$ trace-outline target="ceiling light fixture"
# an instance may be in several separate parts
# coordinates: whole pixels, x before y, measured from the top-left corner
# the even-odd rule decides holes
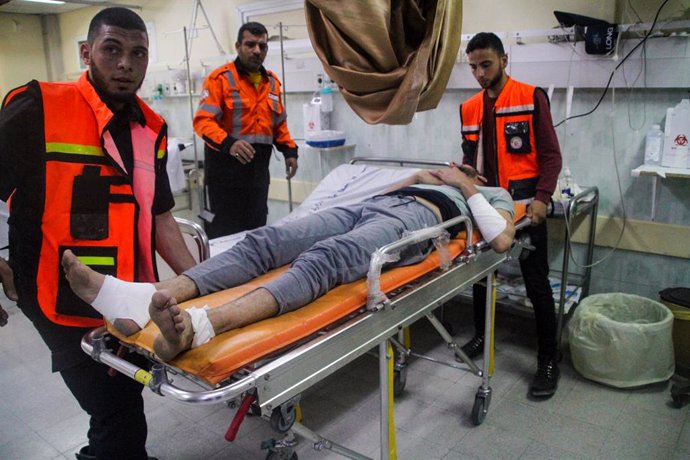
[[[22,0],[26,2],[38,3],[51,4],[60,5],[65,3],[64,1],[54,0]]]

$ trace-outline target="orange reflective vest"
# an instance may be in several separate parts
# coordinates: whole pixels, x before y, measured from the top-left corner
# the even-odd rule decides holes
[[[122,159],[107,125],[114,115],[102,101],[84,73],[77,82],[63,83],[31,82],[39,86],[43,105],[45,146],[43,163],[45,170],[45,202],[36,219],[40,222],[41,244],[36,277],[37,300],[43,314],[54,323],[67,326],[92,327],[103,324],[99,313],[78,298],[69,287],[60,264],[62,255],[68,248],[84,263],[97,271],[125,280],[153,282],[157,279],[154,254],[155,242],[152,210],[155,190],[155,162],[164,157],[166,150],[165,125],[163,119],[137,98],[137,102],[144,115],[145,127],[135,121],[130,123],[133,155],[133,171],[126,175]],[[21,196],[33,191],[16,189],[12,196],[10,209],[21,202]],[[6,103],[11,102],[11,98],[27,86],[8,96]],[[37,180],[43,180],[37,171]]]
[[[193,121],[194,130],[212,149],[219,150],[229,136],[235,139],[241,139],[253,144],[275,144],[294,149],[296,145],[289,132],[287,125],[286,112],[281,100],[281,90],[279,81],[273,72],[268,71],[257,89],[248,77],[240,75],[233,61],[215,70],[207,78],[204,84],[204,91]]]
[[[496,101],[493,114],[496,128],[495,145],[497,154],[498,182],[501,187],[509,191],[515,199],[520,200],[533,197],[536,192],[536,185],[539,175],[534,124],[536,87],[519,82],[509,78]],[[481,131],[484,108],[484,90],[469,99],[460,106],[461,130],[465,146],[473,150],[469,156],[474,158],[473,165],[482,175],[484,160],[481,139]]]

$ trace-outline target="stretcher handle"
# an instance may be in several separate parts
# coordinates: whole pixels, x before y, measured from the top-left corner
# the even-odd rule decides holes
[[[126,348],[122,345],[120,345],[115,355],[116,356],[120,358],[122,358],[124,354]],[[114,378],[117,374],[117,370],[112,367],[109,367],[107,372],[109,377]]]
[[[200,225],[193,221],[175,216],[175,220],[183,234],[187,234],[192,237],[197,247],[199,262],[203,261],[210,258],[210,246],[209,239],[205,231]]]
[[[195,391],[178,388],[169,382],[156,380],[151,373],[117,356],[102,345],[102,337],[108,333],[104,325],[86,333],[83,337],[81,343],[82,350],[96,361],[108,365],[128,377],[141,383],[160,395],[169,396],[182,403],[197,404],[214,404],[237,398],[247,392],[256,388],[256,382],[259,376],[251,374],[227,386],[208,390]]]
[[[235,440],[241,424],[244,420],[244,419],[252,404],[256,401],[256,397],[255,393],[250,393],[245,396],[240,406],[227,430],[225,435],[225,439],[229,442],[233,442]]]
[[[397,241],[385,245],[377,250],[376,253],[387,254],[392,252],[417,243],[424,241],[438,235],[435,230],[441,228],[446,229],[464,222],[465,225],[467,236],[468,245],[471,244],[473,233],[473,226],[471,220],[468,216],[458,216],[441,223],[435,226],[424,229],[414,232],[408,236],[404,237]],[[372,261],[376,258],[372,257]]]

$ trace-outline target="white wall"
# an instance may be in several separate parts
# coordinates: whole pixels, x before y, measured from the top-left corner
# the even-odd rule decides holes
[[[651,183],[649,178],[631,179],[629,170],[642,162],[644,134],[651,124],[663,121],[666,109],[688,95],[687,88],[690,84],[688,37],[676,37],[649,41],[645,66],[639,58],[629,60],[613,82],[617,89],[614,106],[611,92],[593,115],[575,120],[557,130],[566,162],[578,183],[599,186],[602,192],[600,214],[620,216],[624,207],[629,218],[649,221]],[[418,114],[408,126],[371,126],[360,120],[336,93],[333,127],[346,131],[348,143],[357,144],[353,154],[395,157],[406,156],[444,160],[460,160],[458,104],[476,91],[477,86],[460,58],[446,92],[437,109]],[[623,23],[651,22],[662,0],[604,0],[597,2],[586,0],[464,0],[463,34],[485,31],[507,32],[534,29],[548,29],[557,25],[552,10],[561,10]],[[529,83],[556,86],[552,108],[554,119],[559,121],[565,114],[565,88],[570,84],[576,87],[572,113],[582,113],[592,108],[598,99],[609,73],[618,62],[609,57],[590,57],[565,45],[538,43],[520,46],[510,37],[505,42],[511,58],[510,74]],[[685,259],[620,251],[595,270],[594,292],[617,290],[655,297],[655,290],[672,285],[689,285],[690,276]],[[169,78],[168,68],[181,68],[184,52],[181,29],[191,21],[191,1],[139,1],[144,6],[140,13],[146,22],[154,22],[158,61],[150,66],[150,83]],[[3,38],[12,31],[12,23],[2,22],[9,15],[0,15],[0,93],[9,78],[18,84],[35,77],[46,78],[41,51],[33,51],[26,60],[27,43],[40,44],[40,22],[31,17],[20,17],[26,32],[20,39],[7,43]],[[301,109],[316,88],[315,75],[321,72],[320,62],[312,57],[292,57],[285,62],[289,127],[296,138],[303,137]],[[690,227],[690,189],[688,180],[670,179],[660,184],[657,222]],[[85,35],[89,20],[98,9],[86,8],[60,16],[60,22],[65,73],[73,77],[78,71],[75,39]],[[237,6],[257,2],[204,0],[204,5],[221,44],[229,53],[233,50],[237,25]],[[353,151],[319,154],[312,149],[300,149],[300,170],[295,180],[309,182],[317,179],[317,173],[349,158]],[[167,97],[158,106],[169,121],[172,135],[188,137],[192,136],[189,101],[181,97]],[[200,73],[202,62],[210,69],[221,64],[224,59],[210,59],[219,54],[208,30],[200,30],[193,47],[191,63]],[[690,0],[670,0],[661,12],[660,23],[679,17],[690,18]],[[281,65],[276,46],[272,45],[266,65],[280,74]],[[627,268],[647,265],[662,267],[645,276],[638,276]],[[271,171],[276,183],[285,175],[282,161],[272,161]],[[271,205],[272,220],[287,212],[283,202]],[[21,56],[21,64],[6,65],[9,56]],[[203,26],[206,19],[199,13],[196,25]],[[284,22],[296,22],[299,17],[292,14]],[[618,190],[618,177],[621,183],[622,197]],[[614,157],[620,169],[616,173]]]
[[[0,13],[0,101],[8,91],[32,79],[45,80],[47,76],[47,69],[41,31],[40,18],[36,16]]]

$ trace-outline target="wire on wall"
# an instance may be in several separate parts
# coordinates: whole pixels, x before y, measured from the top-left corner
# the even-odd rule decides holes
[[[571,238],[568,238],[566,242],[569,246],[570,259],[576,267],[583,269],[592,268],[602,263],[610,257],[619,247],[627,225],[627,214],[618,161],[616,156],[617,148],[616,143],[615,114],[615,87],[612,88],[611,111],[609,116],[611,132],[612,146],[612,156],[616,177],[617,186],[620,199],[622,226],[616,241],[612,248],[601,258],[590,264],[581,264],[575,258]],[[648,38],[653,32],[660,13],[668,0],[666,0],[660,6],[657,11],[653,22],[649,29],[639,43],[631,49],[612,71],[606,86],[600,98],[594,108],[590,111],[586,113],[573,116],[568,116],[563,120],[554,126],[557,127],[564,123],[565,133],[567,133],[567,121],[571,119],[586,116],[594,112],[598,107],[607,93],[611,82],[616,72],[625,62],[632,53],[642,45],[643,60],[642,69],[633,82],[633,86],[643,72],[645,77],[645,86],[646,84],[646,42]],[[567,235],[572,235],[571,223],[567,217],[565,220]],[[622,34],[619,34],[615,50],[615,54],[617,55]],[[628,103],[628,124],[631,124],[629,105]],[[646,110],[643,120],[643,126],[646,119]],[[637,13],[633,8],[633,12],[637,15]]]
[[[641,46],[646,42],[654,30],[660,13],[664,6],[667,4],[669,0],[664,0],[656,12],[654,19],[649,29],[640,42],[637,43],[623,58],[614,68],[610,75],[606,85],[599,99],[593,108],[587,112],[567,117],[554,125],[556,128],[568,120],[587,116],[596,111],[607,94],[614,76],[616,72],[631,55]]]

